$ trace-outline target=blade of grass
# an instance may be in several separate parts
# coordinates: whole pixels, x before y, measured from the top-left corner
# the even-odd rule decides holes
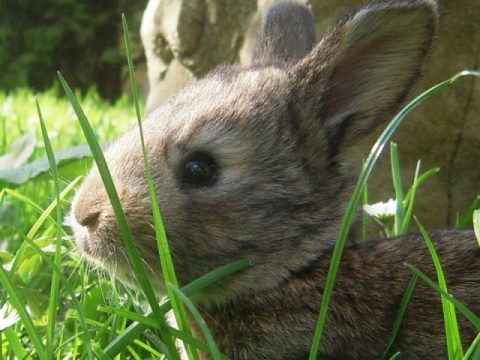
[[[421,167],[421,163],[422,162],[418,161],[413,184],[407,193],[404,200],[405,204],[407,204],[407,209],[404,223],[402,227],[402,235],[408,231],[412,217],[415,200],[416,191],[419,186],[426,180],[430,177],[437,173],[441,169],[437,168],[433,168],[427,171],[423,175],[418,175]]]
[[[460,221],[458,214],[457,215],[456,227],[467,227],[471,222],[475,211],[479,208],[480,202],[480,195],[475,198],[475,199],[473,203],[469,209],[464,217]]]
[[[192,296],[197,292],[211,285],[221,279],[229,275],[244,269],[250,265],[249,261],[244,260],[232,263],[231,263],[210,272],[182,288],[182,292],[188,296]],[[105,351],[109,356],[113,357],[117,355],[146,329],[146,325],[139,323],[133,323],[129,328],[112,341],[105,349]],[[167,302],[161,305],[161,308],[164,313],[170,310],[171,306],[170,302]]]
[[[468,349],[464,356],[463,360],[474,359],[480,359],[480,332],[475,338],[471,345]]]
[[[369,216],[366,211],[362,211],[362,239],[364,242],[367,238],[368,231],[367,227],[367,223]],[[368,184],[366,184],[363,191],[363,196],[362,200],[364,206],[368,204],[369,203],[368,196],[369,198],[368,189]]]
[[[172,289],[188,308],[190,312],[199,326],[206,340],[209,347],[210,353],[214,360],[219,360],[222,358],[219,350],[216,344],[212,334],[208,328],[203,318],[198,310],[187,296],[183,293],[182,293],[180,289],[169,282],[168,286],[172,288]]]
[[[408,284],[403,297],[396,317],[394,323],[391,335],[385,351],[380,360],[386,359],[389,352],[391,348],[394,343],[396,336],[400,327],[403,316],[407,308],[409,302],[412,295],[418,279],[418,275],[414,274]]]
[[[6,193],[17,198],[18,199],[32,206],[40,211],[40,216],[36,221],[27,234],[26,237],[30,239],[33,239],[42,225],[44,224],[46,220],[51,218],[50,215],[53,210],[57,205],[57,201],[56,199],[44,210],[30,199],[21,194],[14,190],[4,189]],[[24,253],[29,243],[23,242],[19,250],[17,251],[14,262],[12,265],[12,273],[17,269],[19,260],[24,258]],[[64,199],[76,185],[80,180],[82,178],[78,178],[71,182],[59,195],[60,200],[64,200]]]
[[[56,272],[53,272],[49,298],[47,329],[46,354],[48,358],[53,358],[55,340],[56,314],[58,305],[60,280]],[[60,205],[60,187],[58,170],[56,164],[53,150],[43,118],[38,99],[36,97],[36,105],[48,160],[53,178],[56,196],[56,203]],[[61,262],[62,234],[61,230],[62,218],[62,210],[61,206],[56,206],[57,214],[57,225],[56,240],[54,262],[55,266],[59,269]]]
[[[313,360],[317,358],[327,317],[328,308],[332,295],[341,257],[355,213],[361,198],[366,183],[378,158],[383,151],[384,147],[400,124],[407,115],[420,104],[428,98],[442,89],[448,86],[461,77],[471,75],[480,76],[480,72],[462,71],[451,78],[432,87],[418,96],[405,106],[392,120],[380,136],[371,151],[363,167],[344,217],[342,223],[332,257],[323,295],[317,325],[315,332],[309,359]]]
[[[124,33],[128,65],[136,112],[143,154],[145,170],[148,183],[153,213],[156,236],[163,276],[166,283],[170,283],[178,288],[178,283],[162,219],[160,211],[160,206],[156,194],[155,186],[152,179],[149,162],[145,145],[141,117],[139,109],[138,95],[131,52],[131,46],[127,22],[124,14],[122,14],[122,22]],[[171,288],[167,287],[167,292],[170,299],[177,324],[180,330],[191,334],[191,330],[185,308],[175,292]],[[189,359],[199,359],[198,354],[187,345],[186,349]]]
[[[474,326],[480,333],[480,318],[466,306],[460,301],[440,288],[439,285],[432,280],[420,270],[411,264],[405,263],[404,265],[415,274],[416,274],[431,287],[436,291],[445,299],[452,303]]]
[[[8,343],[8,353],[5,355],[14,354],[16,359],[34,360],[25,349],[19,338],[18,334],[13,327],[8,327],[2,331],[2,335],[4,335]],[[4,345],[2,340],[2,352]]]
[[[419,160],[416,167],[412,186],[407,193],[407,196],[403,200],[402,207],[406,206],[406,210],[404,219],[401,225],[400,231],[399,235],[404,234],[408,231],[410,224],[412,216],[414,203],[415,203],[415,199],[416,191],[418,186],[418,182],[419,174],[421,166],[421,161]]]
[[[454,305],[442,297],[442,304],[444,316],[448,353],[449,355],[449,359],[458,359],[463,357],[463,352],[461,339]],[[436,269],[439,287],[446,293],[448,293],[447,286],[441,264],[432,241],[425,229],[418,219],[415,218],[417,224],[426,242],[432,257]]]
[[[27,309],[19,295],[21,292],[12,281],[14,277],[7,273],[1,265],[0,267],[0,282],[3,286],[3,290],[8,294],[10,304],[15,308],[19,315],[26,332],[27,333],[32,344],[34,345],[36,352],[41,360],[48,360],[44,345],[42,342],[41,336],[37,330],[30,315],[27,310]]]
[[[440,168],[436,167],[432,168],[424,173],[418,177],[417,182],[417,187],[427,180],[429,178],[440,171]],[[405,197],[405,201],[408,202],[413,201],[412,197],[414,197],[412,193],[413,192],[413,188],[414,187],[410,188]],[[420,168],[420,165],[417,166]],[[419,163],[421,163],[420,160]]]
[[[137,84],[136,84],[134,68],[133,61],[128,25],[124,14],[122,14],[122,23],[126,48],[127,61],[128,65],[130,82],[132,87],[132,91],[136,115],[138,122],[141,122],[141,116],[138,95]]]
[[[48,255],[44,253],[40,247],[32,240],[25,236],[24,240],[33,250],[37,254],[41,257],[44,262],[49,266],[59,279],[62,283],[70,296],[70,300],[73,304],[79,315],[78,317],[82,330],[82,340],[86,349],[86,355],[88,355],[90,359],[93,359],[93,353],[91,347],[91,340],[89,336],[89,330],[86,319],[83,314],[81,305],[77,297],[77,294],[70,281],[64,274],[61,269],[59,265],[52,261]]]
[[[402,185],[398,147],[396,143],[391,142],[390,144],[391,158],[392,176],[396,199],[397,201],[396,212],[394,224],[393,235],[397,236],[401,234],[402,225],[403,225],[405,217],[404,206],[404,197]]]
[[[0,193],[2,198],[7,194],[11,196],[13,196],[22,201],[30,205],[34,208],[40,213],[38,214],[42,214],[44,211],[40,206],[22,194],[15,190],[4,188]]]
[[[127,219],[122,207],[109,170],[101,149],[94,133],[76,97],[66,82],[62,75],[58,73],[59,79],[76,114],[91,150],[114,211],[127,252],[130,261],[136,274],[137,280],[147,299],[154,315],[159,322],[165,323],[165,319],[161,311],[144,265],[133,239]],[[166,354],[169,358],[178,359],[178,355],[174,341],[170,336],[165,336],[163,339],[171,354]]]

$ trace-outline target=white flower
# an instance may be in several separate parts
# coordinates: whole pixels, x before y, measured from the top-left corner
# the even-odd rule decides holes
[[[383,202],[379,202],[371,205],[367,204],[363,205],[363,209],[367,214],[380,220],[388,219],[394,217],[396,213],[397,205],[397,200],[391,199],[385,203]]]
[[[9,327],[13,325],[20,320],[20,316],[16,310],[11,311],[7,316],[8,306],[7,302],[0,310],[0,331],[2,331]]]

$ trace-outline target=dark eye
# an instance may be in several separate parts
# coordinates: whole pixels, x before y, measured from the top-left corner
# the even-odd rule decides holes
[[[184,184],[197,187],[208,186],[213,184],[217,178],[218,172],[218,168],[215,160],[211,154],[200,152],[196,152],[189,155],[183,162],[180,170],[181,172],[181,179]]]

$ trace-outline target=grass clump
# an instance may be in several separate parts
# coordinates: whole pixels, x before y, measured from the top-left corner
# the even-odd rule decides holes
[[[1,110],[0,125],[3,129],[0,146],[3,155],[14,141],[27,132],[33,133],[34,149],[17,169],[3,168],[0,174],[3,178],[0,194],[0,306],[3,315],[0,324],[1,358],[39,358],[44,359],[85,356],[93,358],[90,321],[104,322],[107,316],[95,310],[104,303],[104,295],[108,294],[112,282],[87,275],[77,259],[69,255],[75,253],[71,236],[62,227],[63,218],[70,206],[69,202],[74,188],[81,180],[79,175],[84,174],[91,165],[91,160],[85,158],[72,160],[68,166],[57,169],[53,160],[54,149],[65,149],[85,142],[68,100],[57,97],[54,90],[36,95],[30,90],[19,90],[9,93],[0,93]],[[130,127],[134,119],[134,113],[130,101],[125,98],[113,105],[101,100],[94,90],[81,99],[87,106],[98,137],[103,140],[108,140]],[[9,171],[20,170],[46,157],[45,148],[49,156],[51,173],[55,173],[53,182],[49,172],[41,176],[29,178],[23,183],[11,185],[4,180]],[[35,105],[36,98],[43,111],[40,116],[42,126],[39,126],[39,113]],[[98,336],[97,341],[108,344],[108,337]],[[117,297],[116,304],[122,303]]]

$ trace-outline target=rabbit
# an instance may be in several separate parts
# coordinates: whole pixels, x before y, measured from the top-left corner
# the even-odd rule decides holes
[[[306,6],[290,2],[279,3],[267,10],[250,66],[224,65],[192,84],[146,115],[143,125],[147,154],[179,283],[183,285],[221,266],[246,258],[252,265],[195,294],[193,298],[204,317],[221,351],[232,359],[306,359],[310,351],[327,274],[337,236],[355,181],[352,167],[344,163],[345,149],[386,121],[398,109],[421,74],[437,33],[439,10],[435,0],[395,0],[367,5],[348,15],[316,42],[313,16]],[[403,263],[412,263],[434,279],[436,275],[426,242],[419,232],[395,238],[361,241],[357,221],[350,233],[342,258],[318,356],[325,359],[378,359],[385,351],[403,295],[412,275]],[[150,199],[141,148],[139,129],[135,126],[111,144],[104,153],[136,244],[154,288],[159,296],[167,294],[159,261]],[[73,232],[77,246],[87,259],[134,288],[138,287],[113,211],[98,170],[94,166],[76,193],[71,210]],[[391,352],[400,352],[400,359],[445,359],[447,355],[440,295],[423,282],[418,281]],[[478,314],[480,310],[480,250],[472,230],[432,230],[431,236],[443,265],[450,292]],[[463,340],[467,347],[478,332],[463,316],[459,315]],[[201,337],[200,331],[192,320],[194,335]]]

